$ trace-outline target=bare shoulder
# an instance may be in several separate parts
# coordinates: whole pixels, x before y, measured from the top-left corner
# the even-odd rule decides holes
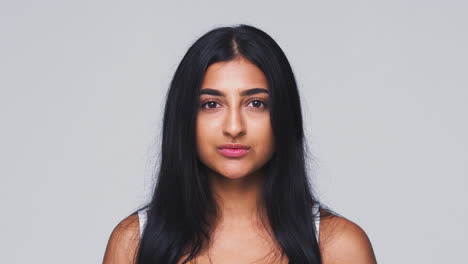
[[[320,228],[320,239],[319,243],[322,254],[323,263],[327,264],[331,263],[335,264],[344,263],[352,263],[373,264],[377,263],[371,243],[365,231],[357,224],[345,218],[320,211],[322,215],[328,215],[325,217],[321,217]]]
[[[135,258],[139,244],[140,235],[139,234],[139,220],[137,214],[134,214],[126,218],[116,225],[110,236],[106,249],[103,260],[103,264],[131,264],[135,263]]]

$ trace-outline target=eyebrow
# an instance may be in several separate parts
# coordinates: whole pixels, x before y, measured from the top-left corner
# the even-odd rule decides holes
[[[269,94],[269,92],[267,89],[261,88],[252,88],[243,91],[239,94],[242,96],[247,96],[256,94],[260,93],[264,93]],[[211,88],[206,88],[199,91],[199,95],[205,94],[209,95],[226,97],[224,96],[226,95],[222,92],[218,90]]]

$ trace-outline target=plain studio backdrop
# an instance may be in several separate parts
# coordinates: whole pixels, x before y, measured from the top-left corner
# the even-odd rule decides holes
[[[256,26],[270,34],[280,45],[290,60],[300,89],[307,140],[313,155],[311,170],[312,181],[322,201],[363,228],[371,239],[379,263],[460,263],[466,260],[468,241],[467,177],[468,173],[468,5],[466,1],[346,1],[215,1],[57,1],[2,1],[0,5],[0,147],[1,263],[101,263],[109,235],[116,224],[148,199],[153,185],[152,172],[158,153],[164,96],[176,67],[191,44],[200,36],[215,27],[244,23]]]

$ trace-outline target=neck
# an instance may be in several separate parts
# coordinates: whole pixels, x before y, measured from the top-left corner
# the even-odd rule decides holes
[[[220,219],[224,222],[254,221],[258,220],[263,211],[261,204],[261,195],[262,187],[264,182],[265,174],[263,170],[259,170],[253,174],[236,179],[231,179],[213,172],[209,172],[210,186],[218,207],[220,214]]]

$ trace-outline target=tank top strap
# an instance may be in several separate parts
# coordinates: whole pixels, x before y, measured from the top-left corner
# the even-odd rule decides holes
[[[147,218],[147,210],[145,209],[143,210],[139,210],[138,213],[139,222],[140,232],[140,240],[143,234],[143,231],[146,224]]]
[[[320,224],[320,216],[319,205],[318,203],[313,206],[313,215],[315,224],[316,236],[317,243],[319,242],[319,238]]]

